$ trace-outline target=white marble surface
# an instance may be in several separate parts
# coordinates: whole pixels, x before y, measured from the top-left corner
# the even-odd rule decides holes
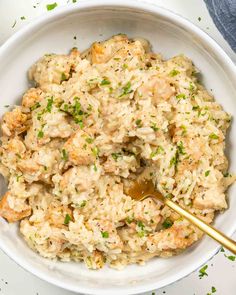
[[[236,260],[232,261],[226,257],[231,254],[227,252],[221,252],[206,264],[208,265],[207,271],[208,275],[199,280],[199,270],[189,276],[174,284],[165,288],[155,291],[155,295],[159,295],[163,294],[170,295],[211,295],[215,294],[224,295],[236,295],[236,283],[235,279],[236,275]],[[63,290],[44,282],[25,271],[8,258],[1,250],[0,252],[0,295],[14,295],[18,294],[23,295],[69,295],[74,293]],[[4,42],[14,33],[40,15],[50,13],[46,8],[46,5],[57,2],[58,6],[67,5],[75,5],[72,0],[37,0],[0,0],[0,45]],[[236,54],[231,50],[214,25],[210,17],[202,0],[145,0],[155,3],[183,16],[191,21],[200,27],[219,43],[232,59],[236,62]],[[216,287],[216,292],[212,292],[212,287]],[[81,2],[87,0],[76,0]],[[147,295],[152,295],[150,291]],[[236,233],[233,238],[236,239]]]

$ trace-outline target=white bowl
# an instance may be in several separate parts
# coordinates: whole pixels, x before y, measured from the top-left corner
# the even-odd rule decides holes
[[[17,103],[28,86],[27,75],[28,68],[41,56],[46,53],[66,53],[72,47],[76,45],[73,36],[77,36],[77,44],[80,50],[87,48],[94,40],[102,40],[120,32],[125,33],[132,37],[141,36],[151,41],[154,51],[162,53],[165,59],[183,52],[191,58],[203,74],[203,82],[208,89],[212,89],[217,101],[221,103],[227,111],[236,117],[236,68],[229,58],[215,42],[206,34],[185,19],[166,10],[150,4],[136,1],[109,1],[93,0],[58,9],[24,28],[4,44],[0,50],[0,64],[1,114],[6,111],[4,105]],[[49,282],[66,289],[82,293],[107,295],[130,294],[135,294],[159,288],[174,282],[188,275],[202,265],[216,253],[220,246],[207,237],[196,245],[179,256],[168,259],[154,258],[144,266],[132,265],[121,271],[105,268],[98,271],[90,271],[81,263],[67,263],[55,262],[44,259],[29,249],[20,236],[16,224],[9,224],[0,218],[0,246],[11,258],[28,271]],[[231,198],[230,203],[230,209],[216,218],[215,226],[228,235],[232,235],[236,228],[236,198]],[[233,122],[227,148],[232,151],[236,148],[236,140],[232,141],[236,126]],[[236,153],[231,153],[230,163],[232,171],[236,171]],[[230,189],[230,195],[236,194],[235,186]],[[5,188],[2,183],[2,193]]]

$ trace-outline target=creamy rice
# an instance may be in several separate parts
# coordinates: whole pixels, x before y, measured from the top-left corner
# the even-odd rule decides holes
[[[90,269],[100,269],[106,262],[112,267],[119,269],[132,262],[141,264],[155,256],[168,257],[179,253],[190,246],[202,237],[202,232],[160,202],[155,202],[150,198],[140,202],[131,199],[125,192],[136,178],[151,178],[165,196],[172,194],[174,200],[210,224],[217,212],[227,208],[225,190],[236,178],[227,172],[228,162],[224,153],[226,131],[230,124],[231,118],[197,80],[198,72],[190,60],[182,54],[164,61],[159,54],[151,52],[149,44],[145,39],[129,39],[124,35],[117,35],[104,42],[96,42],[85,52],[81,53],[75,48],[67,55],[47,54],[31,67],[28,78],[35,84],[23,96],[21,105],[4,114],[1,125],[2,131],[0,152],[1,158],[0,171],[8,182],[8,190],[0,202],[0,215],[10,222],[19,222],[20,233],[30,247],[44,257],[66,261],[84,261]]]

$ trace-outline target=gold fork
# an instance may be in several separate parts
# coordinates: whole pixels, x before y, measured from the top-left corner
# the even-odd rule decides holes
[[[151,197],[157,199],[161,201],[166,205],[182,216],[187,219],[205,233],[211,237],[233,253],[236,254],[236,242],[231,239],[215,228],[208,224],[173,201],[169,198],[164,197],[155,187],[151,180],[144,180],[140,181],[136,181],[134,185],[128,190],[128,195],[134,199],[140,201],[146,199],[147,197]]]

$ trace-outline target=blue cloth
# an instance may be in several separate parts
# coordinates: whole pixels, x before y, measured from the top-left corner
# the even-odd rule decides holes
[[[204,0],[208,9],[209,12],[215,24],[225,39],[229,44],[234,51],[235,53],[236,51],[236,0]]]

